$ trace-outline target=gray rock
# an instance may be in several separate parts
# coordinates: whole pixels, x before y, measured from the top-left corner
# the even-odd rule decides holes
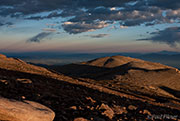
[[[55,117],[55,113],[50,109],[38,103],[30,101],[26,101],[22,102],[13,100],[11,100],[4,98],[0,97],[0,120],[13,121],[53,121],[54,117]]]

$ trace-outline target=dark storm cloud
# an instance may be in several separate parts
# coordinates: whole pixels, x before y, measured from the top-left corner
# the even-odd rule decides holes
[[[44,39],[48,37],[54,33],[51,32],[44,32],[40,33],[37,35],[27,40],[27,42],[39,42]]]
[[[152,6],[158,6],[159,7],[164,8],[167,9],[165,8],[172,9],[176,9],[180,8],[180,1],[178,0],[148,0],[148,4]]]
[[[62,15],[61,14],[57,12],[51,12],[49,15],[45,16],[41,17],[43,16],[31,16],[24,19],[27,19],[32,20],[36,20],[49,19],[54,17],[58,17]]]
[[[6,26],[4,25],[9,26],[15,25],[11,22],[1,23],[0,21],[0,26]]]
[[[172,23],[175,21],[180,21],[180,0],[1,0],[0,5],[0,16],[8,16],[15,17],[25,19],[31,19],[35,20],[48,19],[55,17],[59,17],[68,18],[67,22],[71,22],[71,24],[67,24],[66,22],[62,23],[62,28],[68,33],[72,34],[76,34],[89,31],[93,31],[97,29],[101,29],[107,26],[107,24],[103,25],[102,26],[102,22],[107,23],[112,23],[116,21],[119,23],[119,26],[136,26],[143,25],[150,26],[163,23]],[[38,15],[34,15],[42,12],[51,12],[45,16]]]
[[[14,8],[9,8],[7,7],[6,11],[7,15],[17,13],[15,12],[20,12],[24,15],[36,13],[47,11],[57,10],[58,9],[67,10],[73,8],[78,8],[76,9],[83,8],[94,8],[100,6],[111,7],[118,6],[122,6],[123,3],[130,1],[136,1],[134,0],[120,0],[122,1],[116,0],[110,0],[112,1],[106,0],[1,0],[0,5],[1,6],[11,6]]]
[[[93,31],[97,29],[100,29],[105,27],[108,26],[108,23],[103,21],[99,21],[85,22],[72,22],[68,21],[70,22],[64,22],[62,26],[64,29],[66,31],[71,34],[75,34],[84,32]]]
[[[179,43],[180,43],[180,27],[168,27],[170,28],[166,28],[166,29],[155,32],[150,33],[151,35],[151,37],[150,38],[140,39],[141,40],[146,40],[154,42],[165,43],[171,46],[172,47],[176,47],[176,44]]]
[[[24,15],[30,14],[43,12],[47,11],[60,10],[64,10],[62,15],[66,16],[65,14],[69,15],[70,13],[71,15],[76,14],[77,16],[78,11],[82,8],[89,9],[87,10],[92,9],[102,6],[106,8],[113,7],[124,7],[129,8],[126,10],[131,10],[146,8],[154,6],[155,7],[161,8],[176,9],[180,8],[180,1],[178,0],[1,0],[0,5],[1,13],[0,15],[8,15],[18,13],[18,12],[23,14]],[[57,15],[56,13],[51,13],[53,14],[48,17],[58,16]],[[130,4],[126,4],[130,2],[134,2],[136,3],[132,5]]]
[[[0,26],[3,26],[5,24],[1,23],[0,22]]]
[[[149,24],[155,24],[155,22],[152,23],[152,21],[157,19],[162,21],[166,21],[168,22],[162,15],[162,11],[159,9],[154,7],[152,8],[146,9],[146,11],[136,11],[138,10],[129,11],[129,10],[127,11],[123,8],[119,9],[113,8],[97,7],[99,8],[90,9],[83,13],[83,11],[81,14],[77,14],[74,18],[70,19],[69,22],[78,23],[83,23],[81,22],[90,23],[95,23],[93,22],[97,20],[102,21],[107,21],[111,23],[112,23],[115,21],[120,21],[120,25],[127,26],[135,26],[143,24],[151,25]],[[76,29],[77,26],[72,26],[72,25],[67,27],[70,29],[66,29],[66,26],[63,26],[64,30],[69,33],[72,33],[74,27]],[[153,12],[154,12],[154,9],[158,9],[155,11],[157,11],[155,15]],[[84,26],[81,26],[81,30],[83,27]],[[87,28],[84,25],[85,29]],[[86,31],[81,31],[84,32]],[[99,29],[98,27],[97,29]],[[156,22],[157,24],[157,21]],[[71,30],[70,28],[71,27]]]
[[[6,23],[5,24],[5,25],[9,25],[10,26],[14,24],[12,22],[8,22]]]

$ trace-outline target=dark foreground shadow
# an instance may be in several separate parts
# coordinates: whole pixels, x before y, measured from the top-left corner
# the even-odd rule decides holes
[[[129,63],[125,64],[124,65],[112,68],[108,68],[95,66],[80,64],[70,64],[62,66],[51,66],[48,68],[58,72],[71,77],[74,78],[87,78],[96,80],[100,80],[100,78],[105,76],[109,75],[108,79],[113,79],[114,75],[124,75],[128,73],[128,71],[132,69],[144,71],[146,72],[153,71],[157,72],[171,70],[169,69],[160,69],[150,70],[142,68],[137,68],[129,66]]]
[[[169,93],[178,98],[180,98],[180,91],[169,88],[164,86],[162,86],[158,87]]]
[[[153,114],[167,114],[176,115],[180,114],[180,110],[163,107],[157,105],[149,104],[149,103],[134,99],[130,99],[125,97],[121,97],[111,94],[102,92],[83,86],[69,83],[62,80],[58,80],[43,76],[39,75],[20,72],[7,70],[3,69],[0,69],[0,80],[6,80],[8,83],[0,82],[0,96],[12,99],[21,100],[23,95],[27,100],[35,101],[47,106],[53,110],[56,114],[55,121],[71,121],[77,117],[84,117],[89,120],[92,117],[98,117],[103,119],[107,121],[111,121],[95,108],[103,103],[104,103],[110,106],[117,105],[128,108],[129,104],[138,107],[136,111],[128,111],[128,113],[117,116],[112,119],[115,121],[119,118],[126,120],[131,120],[132,118],[137,119],[146,119],[148,115],[140,114],[139,111],[142,110],[147,109]],[[33,83],[22,83],[17,81],[18,78],[25,79],[30,79]],[[87,97],[90,97],[97,102],[93,104],[87,100]],[[79,107],[75,110],[69,108],[73,106]],[[89,109],[87,106],[94,107],[94,109]]]

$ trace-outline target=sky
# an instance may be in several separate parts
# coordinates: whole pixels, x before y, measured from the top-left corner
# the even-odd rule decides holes
[[[76,52],[88,52],[92,53],[103,52],[152,52],[164,50],[175,51],[180,51],[180,0],[0,0],[0,52],[28,52],[35,51]]]

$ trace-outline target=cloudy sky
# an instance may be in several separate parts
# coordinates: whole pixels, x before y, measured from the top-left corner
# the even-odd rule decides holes
[[[180,51],[180,0],[0,0],[0,51],[6,52],[31,51],[48,51],[71,52],[148,52],[165,50]]]

